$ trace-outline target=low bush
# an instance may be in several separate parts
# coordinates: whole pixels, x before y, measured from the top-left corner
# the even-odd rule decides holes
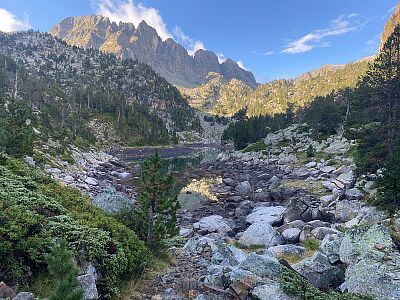
[[[357,294],[349,293],[339,293],[335,292],[331,293],[324,292],[320,290],[315,287],[306,279],[297,273],[290,270],[285,267],[282,267],[280,286],[285,293],[289,295],[298,297],[299,300],[373,300],[373,298],[369,296],[362,296]]]
[[[79,191],[64,186],[50,179],[42,173],[28,167],[22,162],[12,159],[6,159],[0,163],[0,272],[3,280],[9,283],[16,283],[29,284],[31,272],[33,277],[43,271],[46,267],[45,257],[50,251],[54,244],[54,238],[60,238],[65,239],[74,251],[76,260],[80,262],[92,261],[101,276],[98,286],[104,298],[118,293],[118,288],[123,279],[140,274],[150,259],[150,254],[143,242],[138,239],[134,232],[113,218],[91,204],[89,199],[81,195]]]

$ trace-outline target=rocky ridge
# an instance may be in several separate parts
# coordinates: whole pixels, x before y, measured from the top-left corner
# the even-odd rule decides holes
[[[369,57],[353,63],[342,65],[327,65],[313,71],[307,72],[296,78],[291,80],[281,79],[258,85],[255,89],[243,82],[236,79],[230,80],[218,74],[209,74],[205,83],[195,88],[180,88],[180,92],[188,98],[190,105],[200,110],[219,115],[230,116],[246,106],[248,116],[271,115],[285,112],[290,102],[297,107],[303,107],[312,102],[315,97],[320,96],[325,96],[332,92],[347,88],[355,87],[360,77],[365,74],[368,68],[368,64],[372,61],[374,57]]]
[[[383,33],[381,37],[380,50],[381,51],[385,43],[389,37],[393,32],[396,27],[400,24],[400,4],[397,4],[397,5],[394,12],[385,25]]]
[[[230,59],[226,60],[220,64],[217,56],[213,52],[206,50],[199,50],[195,52],[193,56],[189,55],[187,50],[171,38],[163,41],[158,35],[156,30],[143,21],[135,28],[134,24],[120,22],[119,24],[111,22],[109,18],[102,16],[85,16],[81,17],[70,17],[63,20],[52,28],[49,33],[65,41],[69,44],[85,48],[93,48],[102,51],[115,54],[120,57],[136,59],[141,62],[149,65],[162,76],[174,85],[192,87],[202,83],[210,72],[215,72],[220,74],[229,79],[235,78],[244,82],[248,85],[254,87],[257,85],[254,75],[250,72],[239,67],[237,63]]]

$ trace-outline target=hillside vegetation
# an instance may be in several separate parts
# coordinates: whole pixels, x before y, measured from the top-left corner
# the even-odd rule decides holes
[[[247,107],[247,116],[263,116],[284,113],[291,103],[295,107],[301,108],[312,102],[315,97],[320,96],[325,96],[336,90],[355,87],[360,78],[367,72],[369,63],[374,59],[371,57],[352,63],[345,65],[328,65],[314,71],[306,73],[292,80],[284,79],[275,80],[265,84],[261,84],[254,90],[242,82],[237,80],[226,80],[221,76],[209,75],[208,82],[194,89],[180,88],[183,94],[188,96],[189,102],[195,108],[215,114],[226,116],[231,116],[240,110]]]
[[[106,54],[93,50],[85,50],[71,46],[47,34],[29,31],[15,34],[0,34],[0,87],[6,94],[23,100],[34,110],[37,117],[43,124],[42,130],[65,136],[81,137],[92,142],[97,131],[89,128],[89,121],[95,119],[100,123],[106,120],[117,133],[122,144],[132,145],[155,144],[166,144],[176,141],[175,132],[183,130],[199,130],[199,121],[194,117],[194,113],[177,89],[171,85],[147,66],[132,60],[121,60],[110,54]]]

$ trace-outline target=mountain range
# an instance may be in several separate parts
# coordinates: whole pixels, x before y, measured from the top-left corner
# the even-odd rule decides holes
[[[180,89],[183,95],[187,97],[190,105],[196,108],[213,114],[220,115],[230,116],[246,106],[248,116],[271,115],[284,112],[290,103],[297,107],[302,107],[308,104],[317,96],[324,96],[336,90],[354,87],[358,83],[359,77],[364,75],[368,69],[368,64],[372,61],[374,57],[369,57],[356,62],[343,65],[327,65],[313,71],[307,72],[294,79],[284,79],[274,80],[265,84],[261,84],[255,89],[236,79],[229,80],[218,74],[209,77],[207,82],[195,88],[189,89]]]
[[[212,72],[220,74],[229,80],[234,78],[242,81],[253,88],[258,85],[252,72],[240,68],[236,62],[228,58],[220,64],[216,54],[207,50],[197,50],[192,57],[186,49],[171,38],[162,41],[156,30],[143,21],[136,27],[131,23],[119,23],[111,22],[109,18],[97,15],[92,16],[72,17],[64,19],[52,28],[49,33],[54,36],[60,38],[69,44],[85,48],[91,48],[106,52],[113,53],[122,58],[131,58],[147,64],[174,85],[185,87],[194,87],[205,82],[208,74]]]

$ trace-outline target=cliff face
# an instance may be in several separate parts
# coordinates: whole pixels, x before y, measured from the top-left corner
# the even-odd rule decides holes
[[[172,39],[168,39],[164,41],[159,37],[155,29],[149,26],[143,20],[136,29],[132,23],[121,23],[117,24],[110,21],[107,17],[99,16],[86,16],[82,17],[71,17],[63,20],[52,28],[48,33],[59,38],[70,44],[86,48],[92,48],[107,52],[114,53],[123,58],[132,58],[149,65],[156,71],[170,82],[179,86],[192,87],[196,86],[205,82],[208,74],[211,72],[221,74],[227,79],[238,79],[253,87],[257,86],[256,80],[251,72],[240,68],[238,64],[232,60],[228,59],[224,63],[220,64],[217,57],[213,52],[205,50],[199,50],[192,56],[189,55],[186,49]]]
[[[381,39],[380,50],[382,49],[385,43],[389,37],[393,32],[396,27],[400,24],[400,4],[399,2],[395,11],[391,17],[390,17],[385,26],[384,29]]]

